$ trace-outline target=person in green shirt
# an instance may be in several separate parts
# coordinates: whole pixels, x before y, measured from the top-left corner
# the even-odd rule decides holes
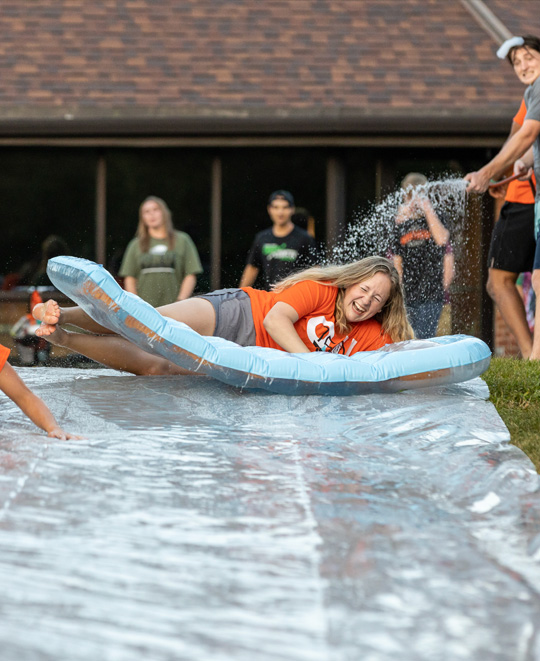
[[[128,245],[121,264],[119,275],[124,278],[124,289],[138,295],[153,306],[158,307],[189,298],[195,289],[197,275],[203,271],[197,250],[189,235],[174,229],[170,210],[163,200],[153,195],[144,200],[139,209],[139,223],[136,236]]]

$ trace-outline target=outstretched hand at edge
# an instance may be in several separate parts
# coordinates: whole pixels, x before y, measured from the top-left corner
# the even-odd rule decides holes
[[[60,440],[83,440],[82,436],[77,435],[66,432],[59,427],[55,427],[49,431],[47,435],[51,438],[56,438]]]

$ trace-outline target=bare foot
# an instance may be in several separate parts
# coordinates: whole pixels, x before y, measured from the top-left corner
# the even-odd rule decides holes
[[[35,305],[32,311],[32,314],[35,319],[45,324],[50,324],[55,325],[59,323],[61,315],[61,311],[57,302],[51,299],[43,303],[39,303]]]
[[[63,346],[63,344],[67,339],[67,332],[58,326],[54,324],[42,323],[36,330],[35,332],[37,336],[46,338],[50,342],[56,345]]]

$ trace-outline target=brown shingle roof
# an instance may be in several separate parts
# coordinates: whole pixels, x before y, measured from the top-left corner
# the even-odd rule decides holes
[[[517,35],[532,34],[540,36],[540,5],[537,0],[520,0],[517,2],[509,2],[506,0],[485,0],[486,4],[505,25],[512,34]]]
[[[151,0],[34,0],[31,4],[5,0],[0,5],[0,120],[63,117],[106,119],[147,117],[180,118],[319,117],[350,119],[371,118],[375,124],[387,116],[396,118],[462,116],[509,118],[523,89],[508,65],[495,59],[496,44],[460,3],[434,0]],[[522,7],[538,1],[521,2],[515,10],[499,0],[489,0],[485,3],[516,32],[527,16]]]

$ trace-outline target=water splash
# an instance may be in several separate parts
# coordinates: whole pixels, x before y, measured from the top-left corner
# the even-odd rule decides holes
[[[376,254],[386,256],[392,252],[393,234],[398,207],[403,203],[405,195],[403,190],[399,189],[386,197],[366,214],[355,213],[342,239],[332,248],[328,250],[325,260],[326,263],[346,263]],[[415,189],[419,195],[428,197],[432,205],[444,224],[450,232],[451,242],[455,244],[459,242],[466,208],[466,182],[461,178],[447,178],[442,180],[432,181]]]

